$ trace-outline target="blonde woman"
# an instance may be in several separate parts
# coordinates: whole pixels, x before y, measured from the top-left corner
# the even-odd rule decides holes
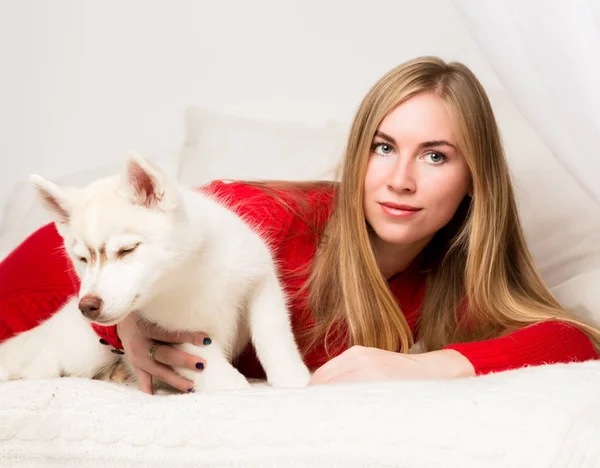
[[[272,246],[282,282],[290,299],[293,328],[307,364],[314,373],[311,384],[411,378],[455,378],[542,364],[598,359],[600,346],[600,331],[574,317],[557,302],[541,279],[525,243],[498,129],[486,93],[472,72],[461,63],[447,63],[435,57],[421,57],[402,64],[382,77],[366,95],[353,120],[343,160],[340,183],[243,182],[210,184],[205,190],[230,201],[232,208],[260,228]],[[168,343],[191,341],[210,346],[210,338],[203,335],[170,335],[146,326],[141,327],[132,316],[114,328],[94,327],[104,343],[129,353],[136,366],[141,390],[151,393],[153,377],[186,392],[192,383],[174,373],[171,366],[182,365],[200,371],[211,364],[172,348]],[[48,252],[61,242],[48,226],[28,238],[29,249],[21,248],[21,266],[28,252]],[[236,364],[247,377],[263,377],[262,370],[250,346]],[[64,273],[66,265],[58,264],[54,273]],[[0,321],[8,312],[0,307]],[[417,341],[419,352],[409,353]],[[153,346],[153,359],[148,351]]]

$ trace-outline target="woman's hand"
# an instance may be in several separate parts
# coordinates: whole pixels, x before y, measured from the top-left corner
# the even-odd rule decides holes
[[[173,370],[171,366],[184,367],[197,371],[201,371],[207,363],[198,357],[179,350],[169,345],[171,343],[192,343],[198,345],[204,345],[207,337],[204,333],[187,333],[167,332],[153,325],[141,321],[136,313],[131,313],[121,322],[117,326],[117,332],[130,361],[133,366],[139,382],[139,387],[143,392],[153,394],[152,381],[153,377],[183,392],[190,392],[194,383],[182,377]],[[150,355],[150,349],[156,341],[162,342],[154,349],[154,360]]]
[[[311,379],[309,385],[359,381],[376,381],[411,379],[442,379],[475,376],[474,368],[468,359],[455,350],[445,350],[435,351],[419,354],[404,354],[373,348],[358,346],[354,346],[332,359],[316,370]]]

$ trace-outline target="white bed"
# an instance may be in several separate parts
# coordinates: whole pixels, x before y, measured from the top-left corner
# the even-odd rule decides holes
[[[214,394],[159,395],[151,396],[121,385],[78,379],[60,379],[30,382],[18,381],[0,385],[0,450],[3,467],[168,467],[197,467],[266,466],[289,467],[319,466],[338,467],[390,466],[411,468],[430,467],[600,467],[600,361],[578,364],[537,367],[464,380],[379,383],[313,387],[297,390],[279,390],[259,385],[249,390]]]
[[[0,467],[53,466],[110,467],[193,466],[280,466],[517,467],[600,467],[600,361],[577,364],[540,367],[456,381],[403,382],[309,388],[295,391],[276,390],[260,385],[248,391],[206,395],[146,395],[132,388],[103,382],[68,379],[11,382],[0,384]],[[600,326],[600,208],[563,169],[503,93],[491,95],[506,145],[527,236],[539,268],[558,299],[580,316]],[[197,185],[216,178],[258,177],[298,179],[331,177],[344,141],[346,124],[337,122],[313,127],[291,122],[273,122],[213,113],[195,107],[187,110],[184,145],[169,155],[157,156],[154,160],[172,169],[182,182]],[[8,202],[0,228],[0,252],[9,252],[31,231],[49,220],[23,181]],[[106,167],[84,173],[65,174],[61,180],[81,183],[119,168]]]

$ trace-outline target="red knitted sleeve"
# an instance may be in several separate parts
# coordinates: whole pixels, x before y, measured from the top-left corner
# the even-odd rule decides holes
[[[454,349],[468,358],[474,367],[477,375],[514,369],[526,366],[559,363],[580,362],[600,357],[589,338],[581,331],[572,325],[556,321],[548,321],[529,326],[502,337],[494,339],[476,342],[453,344],[445,347],[445,349]]]
[[[16,334],[30,329],[49,318],[56,312],[77,292],[79,285],[78,280],[72,268],[71,262],[63,248],[63,242],[55,227],[54,223],[50,223],[33,232],[0,263],[0,341],[6,340]]]

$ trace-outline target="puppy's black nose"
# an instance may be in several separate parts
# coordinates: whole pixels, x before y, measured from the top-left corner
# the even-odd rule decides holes
[[[101,298],[95,295],[87,294],[80,300],[78,306],[83,315],[89,319],[94,320],[100,315],[103,302]]]

